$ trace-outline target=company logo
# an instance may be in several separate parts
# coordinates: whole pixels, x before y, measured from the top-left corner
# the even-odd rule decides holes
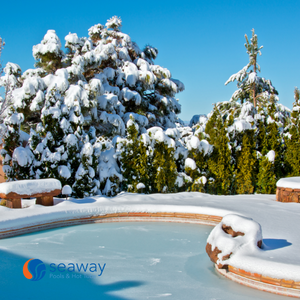
[[[32,281],[38,281],[42,279],[45,276],[46,272],[46,267],[44,263],[41,260],[32,258],[25,262],[24,266],[23,267],[23,273],[26,278]]]
[[[106,264],[101,265],[100,263],[71,263],[67,264],[63,263],[55,264],[57,263],[50,263],[49,268],[50,266],[49,273],[50,271],[49,277],[54,279],[63,278],[67,279],[72,278],[78,279],[79,278],[95,278],[100,276],[103,274]],[[23,273],[26,278],[32,281],[38,281],[42,279],[46,273],[46,266],[41,260],[32,258],[25,262],[23,266]]]

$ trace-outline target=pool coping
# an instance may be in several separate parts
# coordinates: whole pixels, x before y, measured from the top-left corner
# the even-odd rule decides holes
[[[20,228],[0,230],[0,239],[7,238],[30,233],[51,229],[70,226],[93,223],[127,222],[171,222],[184,223],[199,224],[213,226],[217,225],[222,219],[222,217],[213,215],[191,213],[163,212],[151,213],[147,212],[122,212],[120,213],[114,213],[81,218],[72,218],[50,222],[43,222]],[[243,285],[263,291],[285,296],[300,298],[300,282],[295,282],[292,280],[278,279],[261,275],[262,274],[252,273],[239,269],[229,265],[227,270],[225,269],[220,269],[215,265],[217,272],[229,279]]]
[[[215,267],[216,271],[223,276],[233,281],[248,287],[275,294],[279,295],[292,297],[296,298],[300,298],[300,282],[296,283],[298,286],[293,286],[294,281],[290,280],[271,278],[272,277],[263,276],[260,274],[254,274],[255,276],[247,275],[252,274],[243,270],[239,269],[229,266],[228,270],[224,269],[219,269],[216,264]]]
[[[223,218],[219,216],[201,214],[160,212],[156,213],[134,212],[123,212],[121,213],[114,213],[81,218],[72,218],[50,222],[42,222],[28,226],[20,228],[16,228],[10,229],[0,230],[0,239],[11,237],[44,230],[77,225],[93,223],[123,222],[148,221],[171,222],[188,223],[201,224],[205,225],[214,226],[218,224]]]

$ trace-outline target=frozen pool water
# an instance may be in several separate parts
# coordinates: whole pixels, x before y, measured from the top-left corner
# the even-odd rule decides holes
[[[240,285],[220,276],[215,270],[205,251],[206,238],[213,227],[203,225],[168,223],[135,222],[129,223],[116,223],[92,224],[68,227],[29,234],[17,237],[0,240],[1,263],[0,268],[0,291],[1,299],[108,299],[112,300],[131,299],[204,299],[213,300],[226,299],[230,300],[265,299],[290,299],[290,298],[259,291]],[[22,271],[24,263],[31,258],[41,259],[46,266],[46,274],[40,281],[32,281],[25,278]],[[50,263],[57,264],[85,264],[98,263],[103,267],[106,263],[101,277],[99,271],[90,273],[81,271],[69,272],[50,271]]]

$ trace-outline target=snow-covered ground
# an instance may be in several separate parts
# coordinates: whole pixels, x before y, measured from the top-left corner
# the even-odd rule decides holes
[[[261,225],[263,237],[263,249],[252,252],[244,250],[233,255],[228,263],[233,266],[272,277],[290,279],[300,282],[300,238],[298,232],[300,225],[300,205],[296,203],[283,203],[275,201],[275,195],[249,195],[227,196],[216,196],[194,192],[190,193],[185,192],[174,194],[157,194],[147,195],[124,193],[112,198],[100,196],[87,198],[80,200],[56,201],[56,205],[52,207],[45,207],[38,205],[32,205],[24,209],[11,209],[4,207],[0,207],[0,230],[4,230],[21,227],[44,222],[99,215],[103,214],[121,212],[178,212],[208,214],[222,216],[233,213],[252,218]],[[23,200],[23,205],[31,205],[33,200]]]

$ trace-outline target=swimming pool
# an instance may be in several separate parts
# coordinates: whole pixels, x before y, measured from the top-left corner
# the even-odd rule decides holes
[[[289,298],[255,290],[235,283],[217,274],[205,251],[206,239],[213,227],[203,225],[189,224],[141,222],[129,223],[117,223],[89,224],[49,230],[0,240],[1,263],[0,274],[1,299],[60,299],[66,297],[76,299],[82,298],[119,300],[124,299],[154,299],[158,298],[175,299],[222,299],[227,300],[254,299],[289,299]],[[45,275],[40,281],[32,281],[25,278],[22,271],[24,263],[31,258],[39,259],[47,266]],[[68,271],[68,267],[72,270],[72,265],[76,266],[74,271]],[[98,267],[96,271],[92,263]]]

